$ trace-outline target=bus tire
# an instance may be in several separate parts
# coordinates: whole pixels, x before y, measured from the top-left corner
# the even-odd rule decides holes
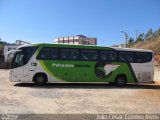
[[[40,73],[38,74],[37,74],[34,76],[33,81],[34,81],[36,85],[40,86],[45,84],[47,81],[47,75],[43,73],[44,74]]]
[[[118,75],[115,80],[115,85],[118,86],[124,86],[127,82],[126,76],[124,75]]]

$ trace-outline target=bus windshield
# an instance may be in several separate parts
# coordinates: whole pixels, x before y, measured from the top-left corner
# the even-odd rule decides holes
[[[11,68],[14,68],[22,66],[28,63],[28,62],[32,56],[33,54],[37,49],[37,47],[23,47],[21,48],[16,52],[14,56],[11,64]]]
[[[15,55],[12,61],[11,68],[14,68],[22,66],[24,63],[24,53],[23,55],[22,51],[17,51],[15,54]]]

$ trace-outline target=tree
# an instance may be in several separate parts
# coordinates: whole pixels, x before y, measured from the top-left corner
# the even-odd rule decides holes
[[[154,33],[156,38],[159,37],[160,37],[160,27],[159,29],[154,32],[156,33]]]
[[[155,36],[155,35],[152,29],[150,28],[146,34],[145,36],[145,40],[149,40],[156,37]]]
[[[139,38],[143,39],[144,41],[144,33],[140,33],[138,37]]]
[[[128,45],[129,47],[133,46],[134,42],[134,40],[131,36],[128,41]]]
[[[135,42],[137,43],[138,42],[143,42],[144,40],[144,33],[140,33],[138,36],[138,37]]]
[[[137,38],[136,43],[141,42],[143,42],[143,39],[139,38]]]

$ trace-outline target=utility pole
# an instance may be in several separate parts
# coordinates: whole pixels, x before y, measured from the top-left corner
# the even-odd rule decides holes
[[[127,33],[121,30],[119,31],[122,33],[124,33],[124,47],[127,48],[128,47],[127,43],[128,37]]]
[[[136,39],[135,42],[137,39],[138,30],[134,31],[136,32]]]

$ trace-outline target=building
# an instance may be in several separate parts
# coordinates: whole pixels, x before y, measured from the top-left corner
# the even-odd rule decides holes
[[[17,49],[19,45],[14,44],[10,44],[8,45],[4,45],[3,55],[5,56],[7,52],[11,51],[12,50],[16,50]]]
[[[121,48],[125,48],[125,44],[119,44],[119,46],[117,47]]]
[[[5,56],[7,52],[11,51],[12,50],[16,50],[19,46],[27,44],[31,44],[30,43],[20,40],[16,40],[16,43],[10,44],[8,44],[4,45],[3,50],[3,55]]]
[[[11,61],[11,59],[12,59],[15,52],[14,50],[15,50],[20,46],[28,44],[30,44],[30,43],[20,40],[16,40],[16,43],[11,44],[7,44],[3,46],[3,56],[5,56],[5,62],[8,62],[8,60]]]
[[[125,48],[125,45],[123,44],[118,44],[120,45],[115,45],[111,46],[111,47],[124,48]]]
[[[54,39],[54,43],[57,44],[68,44],[83,45],[97,45],[97,38],[89,37],[87,37],[83,35],[77,35],[75,36],[61,37]]]
[[[16,40],[16,45],[20,46],[23,45],[29,44],[31,43],[20,40]]]
[[[2,49],[1,51],[0,49],[0,55],[4,54],[3,53]]]
[[[0,48],[0,63],[4,61],[4,57],[3,54],[2,56],[3,52]]]

